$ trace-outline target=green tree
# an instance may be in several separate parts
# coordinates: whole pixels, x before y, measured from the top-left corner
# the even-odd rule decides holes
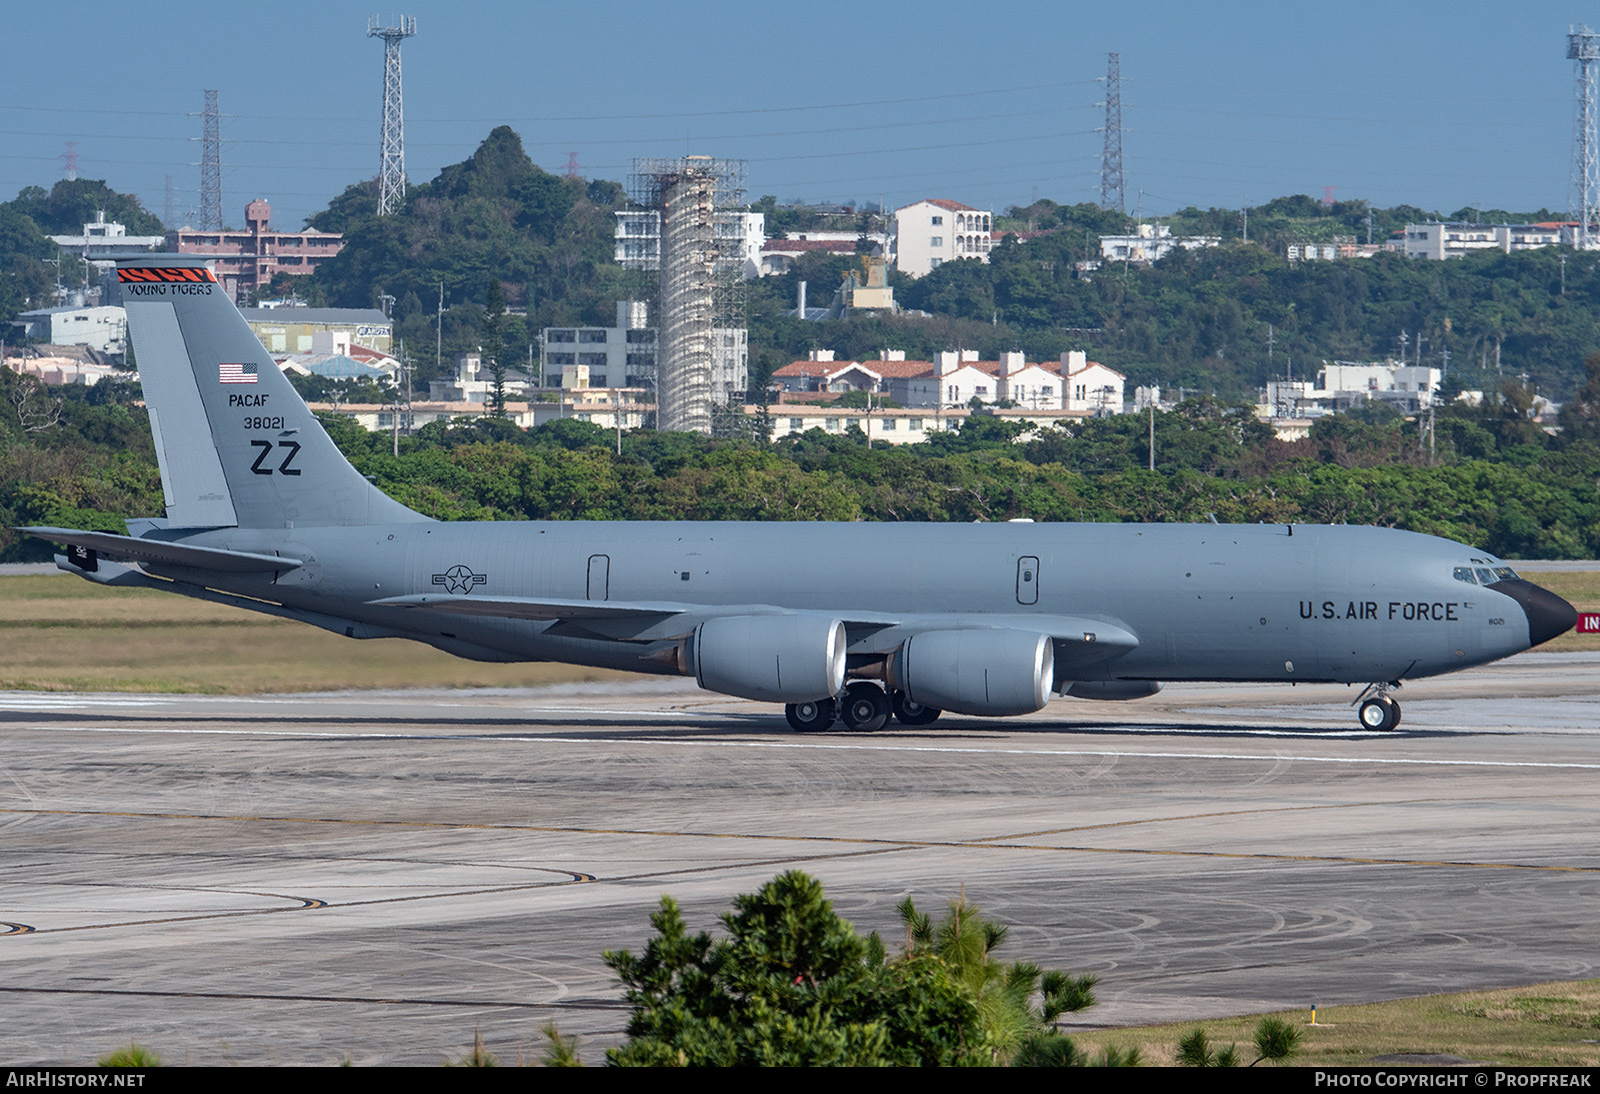
[[[979,908],[963,898],[950,902],[948,915],[936,924],[907,897],[898,908],[907,933],[907,955],[938,957],[976,1004],[982,1026],[982,1036],[996,1063],[1009,1061],[1027,1044],[1030,1053],[1050,1051],[1038,1043],[1054,1034],[1053,1023],[1064,1013],[1092,1007],[1097,978],[1091,975],[1073,977],[1058,971],[1043,972],[1038,966],[1027,962],[1006,963],[993,955],[1009,933],[1004,925],[982,918]]]
[[[756,894],[739,896],[723,921],[731,936],[715,943],[706,932],[690,935],[675,902],[666,896],[651,921],[656,933],[639,958],[625,951],[605,953],[605,960],[626,986],[625,999],[634,1008],[627,1027],[628,1043],[607,1053],[610,1063],[629,1066],[752,1065],[786,1066],[865,1065],[885,1062],[888,1036],[880,1023],[859,1020],[856,999],[868,978],[867,943],[834,913],[817,882],[796,871],[782,875]]]
[[[610,1063],[629,1065],[847,1065],[992,1064],[1024,1059],[1033,1063],[1080,1063],[1084,1060],[1065,1037],[1047,1027],[1062,1012],[1091,1004],[1093,978],[1046,974],[1028,963],[1004,964],[991,955],[1006,933],[964,900],[952,906],[951,919],[935,928],[908,902],[901,907],[911,933],[902,952],[891,957],[876,934],[864,938],[834,912],[817,881],[794,870],[734,901],[733,910],[721,918],[729,936],[716,941],[706,932],[690,935],[676,903],[666,896],[651,921],[656,933],[638,958],[625,951],[604,955],[623,983],[631,1010],[627,1044],[607,1052]]]
[[[1300,1046],[1302,1038],[1301,1030],[1280,1018],[1269,1016],[1259,1020],[1252,1039],[1258,1055],[1248,1066],[1252,1067],[1264,1061],[1281,1062],[1293,1056]],[[1236,1067],[1242,1065],[1242,1059],[1234,1043],[1223,1049],[1213,1049],[1204,1028],[1197,1028],[1178,1042],[1177,1062],[1180,1066],[1203,1067]]]

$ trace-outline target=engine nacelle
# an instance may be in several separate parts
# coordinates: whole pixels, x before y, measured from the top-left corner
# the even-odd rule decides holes
[[[1052,641],[1048,635],[1007,629],[971,629],[920,633],[907,640],[891,661],[890,683],[918,705],[967,714],[997,716],[1025,714],[1045,707],[1053,685],[1054,662]]]
[[[790,703],[807,702],[833,697],[844,688],[847,639],[842,620],[801,613],[714,618],[700,625],[686,646],[685,673],[694,676],[702,688],[749,699]]]
[[[1163,687],[1162,682],[1137,680],[1115,680],[1111,681],[1075,681],[1063,694],[1080,699],[1121,701],[1145,698],[1157,694]]]

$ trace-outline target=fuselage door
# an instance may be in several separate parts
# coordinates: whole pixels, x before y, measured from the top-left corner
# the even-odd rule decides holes
[[[1038,599],[1039,560],[1032,556],[1024,556],[1018,560],[1016,586],[1016,598],[1018,603],[1028,605],[1036,604]]]
[[[587,580],[587,599],[594,601],[603,601],[609,599],[609,556],[602,554],[589,556]]]

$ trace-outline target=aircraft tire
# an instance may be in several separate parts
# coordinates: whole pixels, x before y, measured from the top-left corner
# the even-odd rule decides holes
[[[837,715],[837,704],[832,697],[821,700],[787,704],[785,708],[786,719],[794,730],[801,732],[818,732],[831,728]]]
[[[1362,703],[1359,709],[1358,718],[1363,728],[1373,731],[1386,732],[1394,730],[1399,724],[1401,716],[1399,704],[1386,697],[1370,699]]]
[[[929,724],[936,720],[942,712],[937,708],[927,707],[909,700],[902,692],[896,691],[891,694],[891,703],[894,716],[901,724],[909,726],[920,726]]]
[[[885,727],[891,712],[890,700],[883,689],[875,684],[863,681],[858,681],[847,686],[842,705],[842,717],[847,727],[858,732],[872,732]]]

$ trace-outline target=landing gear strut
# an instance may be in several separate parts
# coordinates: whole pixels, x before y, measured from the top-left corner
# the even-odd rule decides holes
[[[802,732],[814,732],[826,730],[833,724],[837,715],[837,705],[832,697],[821,700],[787,704],[785,710],[786,719],[794,730]]]
[[[1371,731],[1388,732],[1397,728],[1401,721],[1401,707],[1388,693],[1391,687],[1398,688],[1399,682],[1373,684],[1363,691],[1356,701],[1359,705],[1358,720],[1363,728]]]

